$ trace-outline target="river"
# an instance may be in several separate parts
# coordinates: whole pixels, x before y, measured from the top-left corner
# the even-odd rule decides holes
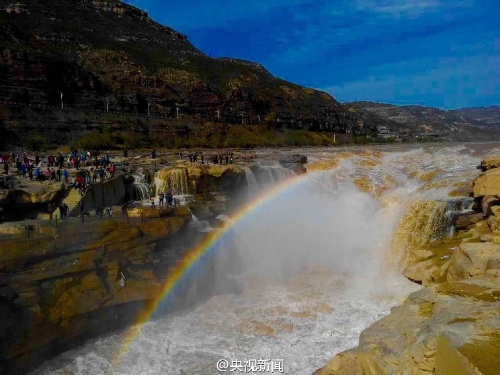
[[[161,317],[151,321],[87,341],[82,347],[68,351],[46,363],[32,374],[82,375],[87,374],[221,374],[215,363],[222,359],[227,360],[230,366],[225,372],[230,373],[240,361],[261,359],[282,364],[284,374],[310,374],[330,360],[337,353],[357,345],[361,331],[390,312],[390,308],[401,303],[407,295],[420,287],[401,276],[406,247],[447,236],[452,229],[448,216],[467,207],[467,199],[451,198],[448,192],[458,188],[478,174],[476,167],[483,156],[500,153],[499,144],[491,144],[386,146],[332,150],[321,149],[293,150],[289,153],[304,153],[317,168],[248,215],[233,225],[231,250],[238,254],[239,264],[230,280],[241,286],[242,293],[217,295],[187,310]],[[424,206],[425,215],[417,214],[415,202],[435,202]],[[459,200],[461,204],[447,205],[441,203]],[[264,155],[273,151],[265,150],[259,153]]]

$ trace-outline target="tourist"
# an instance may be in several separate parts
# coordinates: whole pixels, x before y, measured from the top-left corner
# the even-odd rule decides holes
[[[68,183],[68,178],[69,174],[67,170],[68,169],[64,169],[63,174],[64,181],[67,185]]]
[[[75,189],[78,189],[80,195],[83,195],[83,178],[80,174],[76,176],[75,183]]]
[[[62,220],[65,216],[65,210],[64,203],[61,203],[58,208],[59,208],[60,217]]]
[[[154,150],[152,150],[151,157],[152,159],[156,159],[156,151]]]
[[[7,176],[8,174],[9,168],[9,164],[7,163],[5,163],[4,166],[4,172]]]
[[[168,191],[167,194],[167,202],[168,206],[172,206],[173,195],[172,195],[171,191]]]
[[[128,157],[128,152],[129,151],[125,150],[123,152],[123,157],[126,158]]]
[[[21,167],[21,172],[23,177],[26,178],[26,174],[27,170],[26,164],[23,163]]]
[[[99,169],[100,182],[103,182],[105,178],[105,171],[103,167],[101,166]]]
[[[164,193],[160,193],[159,196],[159,206],[163,206],[164,204],[164,197],[165,197]]]
[[[150,198],[151,208],[153,208],[154,210],[155,206],[155,201],[153,196],[151,197]]]
[[[114,176],[115,170],[116,169],[113,163],[111,163],[109,167],[110,177],[111,178],[115,177]]]
[[[64,156],[63,158],[62,153],[59,153],[57,160],[58,165],[62,170],[64,162]]]
[[[80,214],[83,218],[84,212],[84,204],[83,199],[79,201],[78,206],[78,207],[80,211]]]
[[[58,170],[57,168],[57,179],[60,183],[61,180],[61,178],[62,172],[60,166]]]
[[[97,217],[101,217],[102,219],[103,213],[103,209],[99,204],[96,208],[96,215]]]
[[[49,203],[48,206],[48,210],[49,218],[52,219],[53,217],[53,213],[55,209],[55,205],[54,205],[51,203]]]

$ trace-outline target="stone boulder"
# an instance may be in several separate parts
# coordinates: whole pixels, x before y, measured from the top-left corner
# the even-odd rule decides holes
[[[481,209],[483,213],[485,216],[489,216],[493,214],[492,209],[492,207],[500,205],[500,199],[496,196],[484,196],[481,201]]]
[[[65,187],[62,182],[50,182],[42,183],[38,182],[34,183],[30,182],[27,185],[10,191],[7,196],[8,204],[18,207],[26,206],[41,205],[51,203],[62,197],[64,195]]]
[[[482,174],[473,181],[473,189],[474,197],[493,196],[500,195],[500,169],[494,169],[486,172]]]
[[[456,216],[453,221],[453,225],[459,230],[464,229],[468,229],[472,226],[481,221],[484,220],[485,216],[481,213],[473,212],[466,212],[468,213],[463,213]]]
[[[475,278],[483,276],[489,269],[499,269],[498,265],[500,258],[500,245],[489,242],[485,242],[483,243],[462,243],[457,250],[454,251],[450,259],[450,265],[448,269],[447,278],[448,281],[452,281],[464,279]]]
[[[492,169],[499,168],[500,166],[500,156],[489,156],[491,157],[487,157],[481,161],[481,163],[480,167],[483,172]]]

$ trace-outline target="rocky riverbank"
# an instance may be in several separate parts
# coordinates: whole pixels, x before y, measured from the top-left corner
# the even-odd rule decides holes
[[[455,217],[454,222],[457,232],[455,236],[410,251],[406,257],[404,276],[426,287],[410,295],[402,305],[392,309],[390,314],[361,333],[358,347],[340,353],[324,367],[316,371],[314,375],[341,374],[359,375],[374,374],[430,374],[445,375],[468,374],[498,374],[500,364],[500,232],[500,158],[486,158],[481,164],[484,173],[475,179],[468,190],[462,188],[461,192],[474,198],[473,210]]]
[[[66,220],[57,224],[52,221],[42,221],[4,224],[0,226],[1,237],[0,268],[0,372],[14,373],[28,367],[42,356],[48,357],[63,346],[71,346],[79,342],[79,338],[91,336],[132,322],[144,304],[158,296],[166,274],[190,243],[186,237],[187,225],[191,219],[191,212],[185,207],[155,211],[155,218],[131,218],[126,222],[116,219],[88,219],[83,225],[79,218]]]
[[[192,212],[201,220],[207,220],[215,228],[224,224],[215,218],[221,214],[229,214],[250,199],[249,187],[252,182],[263,189],[295,172],[303,173],[303,163],[308,162],[305,157],[299,155],[281,158],[288,168],[284,168],[276,159],[239,160],[238,164],[202,165],[181,160],[156,160],[155,167],[150,169],[151,159],[147,157],[142,164],[136,158],[133,170],[141,170],[150,179],[154,197],[162,188],[195,198],[188,205],[172,208],[154,208],[137,205],[128,211],[128,217],[122,216],[120,206],[114,206],[112,214],[103,218],[97,217],[94,211],[97,205],[107,206],[128,201],[127,187],[136,183],[128,181],[131,175],[126,173],[102,183],[93,184],[83,197],[85,204],[84,223],[80,217],[70,217],[64,220],[35,220],[3,223],[0,227],[0,373],[24,373],[44,360],[93,336],[134,323],[142,310],[161,294],[162,283],[183,254],[208,234],[197,231],[196,225],[188,225],[193,219]],[[212,276],[211,265],[207,263],[202,282],[191,283],[190,292],[197,285],[193,299],[185,302],[181,296],[174,304],[176,309],[184,308],[220,292],[210,280]],[[67,188],[60,182],[60,191],[54,188],[51,196],[43,196],[44,204],[61,198]],[[29,196],[37,197],[35,189],[47,188],[49,183],[32,182]],[[21,193],[18,187],[9,191],[10,196]],[[233,287],[227,283],[224,292]],[[19,203],[28,204],[26,199]]]

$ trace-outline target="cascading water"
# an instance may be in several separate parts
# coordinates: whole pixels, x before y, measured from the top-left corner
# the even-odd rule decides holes
[[[269,159],[271,160],[266,160],[256,161],[252,163],[252,170],[254,177],[253,177],[260,188],[268,188],[276,183],[296,175],[295,172],[290,169],[283,167],[278,161]],[[248,173],[247,176],[248,179]]]
[[[132,175],[134,182],[128,186],[128,195],[129,199],[136,201],[145,201],[149,199],[151,195],[151,187],[146,181],[146,176],[142,172],[142,170],[138,170],[136,173]]]
[[[214,230],[211,226],[209,222],[205,220],[200,220],[193,214],[191,214],[192,219],[190,223],[190,225],[194,227],[197,231],[202,232],[210,232]]]
[[[468,200],[453,200],[446,194],[457,182],[474,176],[478,160],[456,148],[439,147],[398,152],[355,152],[341,157],[331,170],[308,173],[299,183],[288,186],[285,194],[279,195],[234,224],[229,234],[232,242],[215,254],[216,276],[222,268],[232,275],[231,280],[241,286],[242,293],[217,295],[181,314],[164,316],[143,325],[120,363],[114,363],[113,356],[134,327],[94,340],[83,347],[66,353],[45,365],[35,374],[85,374],[89,373],[124,374],[220,374],[215,365],[218,360],[283,359],[285,374],[310,374],[341,351],[357,345],[360,332],[370,324],[389,313],[389,309],[418,287],[401,276],[402,266],[392,268],[387,265],[389,257],[404,258],[408,247],[419,246],[446,235],[453,213],[466,207]],[[227,283],[229,279],[215,276],[214,283]]]
[[[173,168],[175,169],[162,170],[156,173],[154,180],[157,194],[161,192],[166,193],[169,189],[173,195],[189,195],[188,186],[188,176],[186,168]]]
[[[248,191],[250,195],[254,195],[258,192],[259,188],[256,178],[254,174],[250,168],[246,166],[242,166],[242,167],[245,172],[247,182],[248,190]]]

